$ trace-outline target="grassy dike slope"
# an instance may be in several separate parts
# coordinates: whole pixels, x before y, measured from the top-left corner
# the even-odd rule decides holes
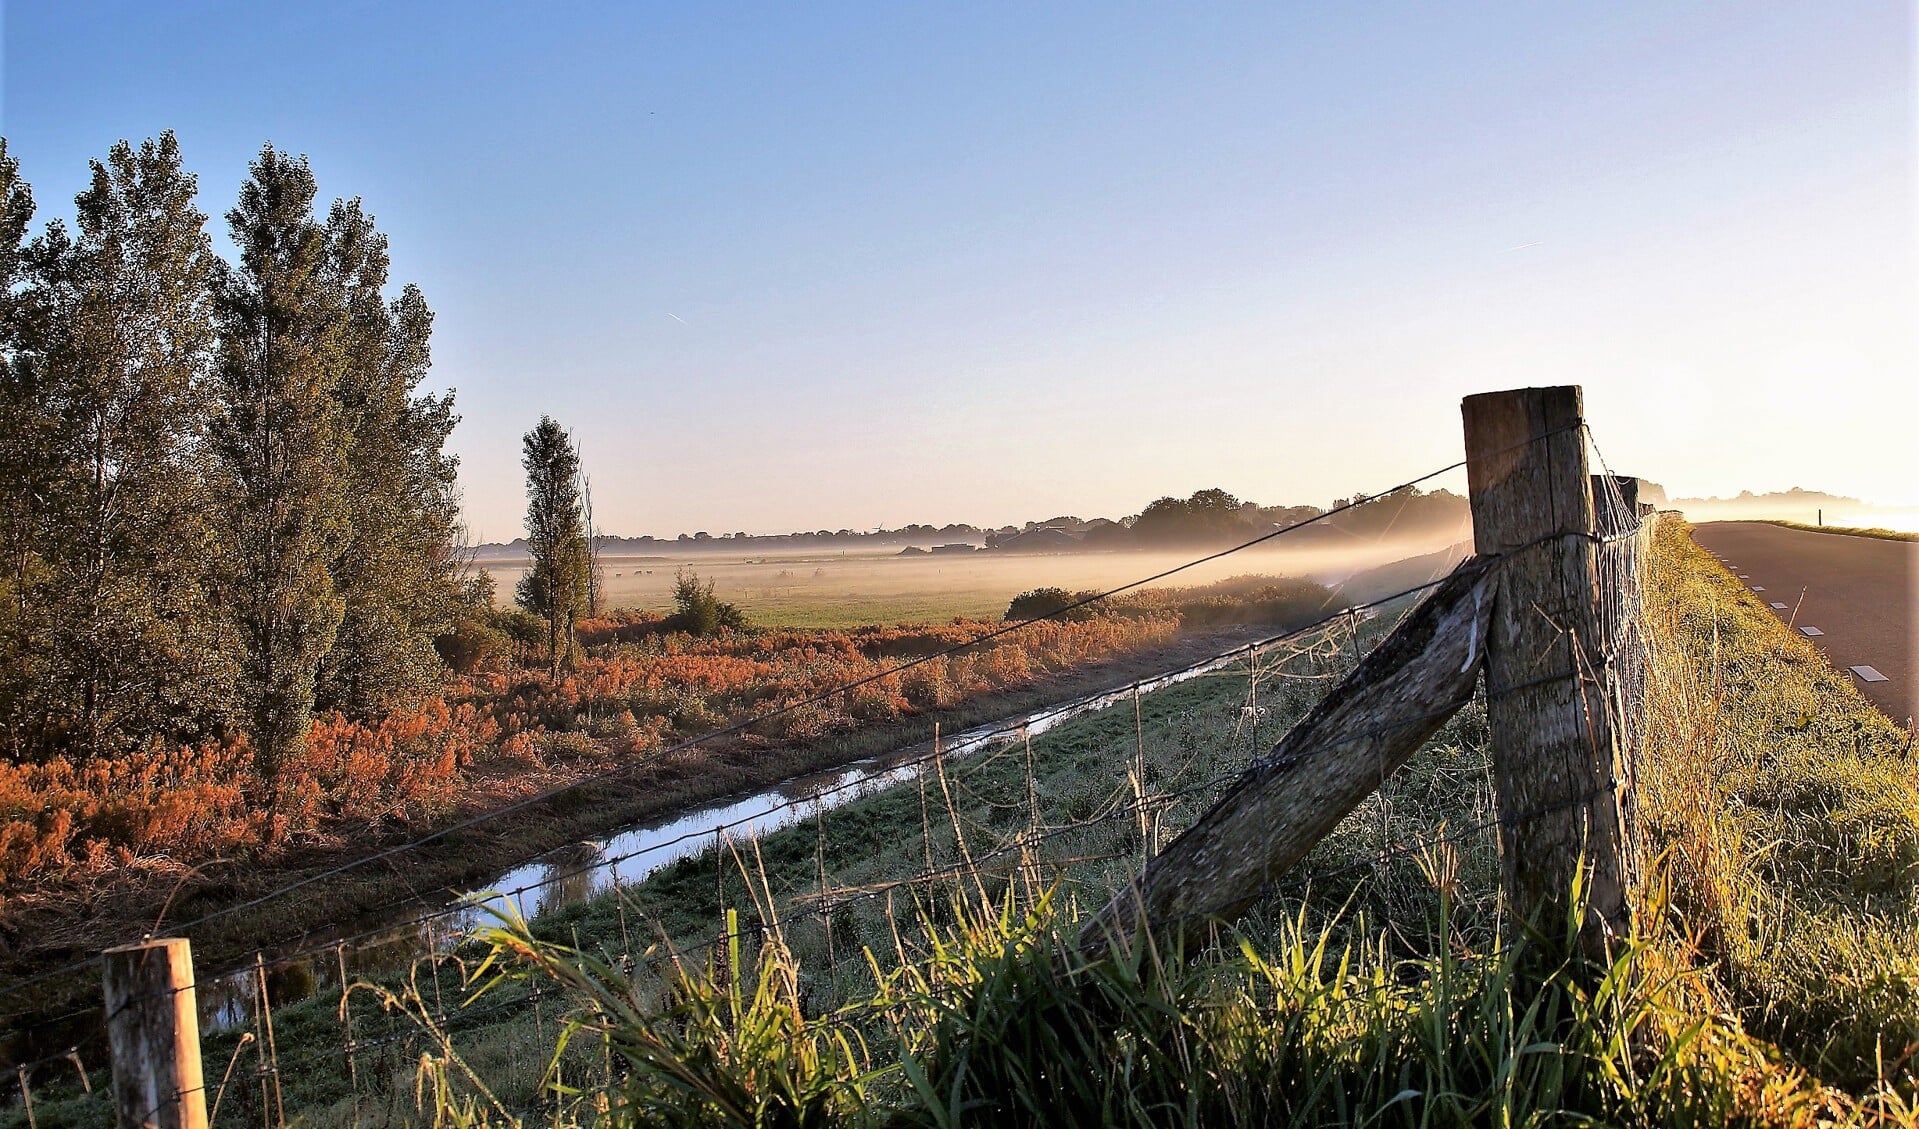
[[[1791,633],[1741,582],[1690,539],[1691,526],[1670,516],[1661,523],[1647,581],[1645,619],[1652,666],[1640,810],[1657,877],[1667,884],[1674,928],[1720,981],[1749,1024],[1827,1078],[1859,1088],[1881,1074],[1912,1070],[1919,1047],[1919,763],[1912,736],[1879,713],[1809,642]]]

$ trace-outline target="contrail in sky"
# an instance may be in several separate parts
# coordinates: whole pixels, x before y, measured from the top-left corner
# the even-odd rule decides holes
[[[1499,253],[1503,254],[1525,249],[1541,245],[1544,241],[1534,241],[1507,248]]]
[[[684,319],[680,318],[678,315],[674,314],[669,311],[666,315],[683,324],[687,324]]]

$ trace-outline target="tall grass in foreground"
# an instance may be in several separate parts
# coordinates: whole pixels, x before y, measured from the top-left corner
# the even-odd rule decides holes
[[[955,899],[946,926],[922,921],[924,941],[870,959],[879,985],[870,995],[824,1010],[810,1004],[799,967],[776,931],[756,948],[735,942],[716,966],[684,962],[663,988],[640,985],[614,965],[508,926],[492,932],[493,958],[474,980],[483,992],[515,979],[560,984],[580,1005],[555,1054],[546,1102],[517,1111],[490,1093],[447,1046],[421,1059],[422,1110],[438,1124],[879,1125],[1418,1125],[1916,1123],[1913,1107],[1888,1090],[1862,1103],[1821,1087],[1725,1017],[1697,1012],[1696,972],[1677,971],[1651,945],[1629,941],[1596,979],[1557,970],[1543,976],[1513,948],[1466,952],[1440,942],[1428,958],[1396,958],[1385,938],[1343,947],[1301,915],[1268,934],[1233,933],[1205,953],[1162,953],[1142,944],[1129,956],[1086,961],[1071,943],[1078,923],[1045,892],[1027,899],[1012,891],[1003,900]],[[607,1061],[600,1085],[570,1087],[568,1049],[582,1042]],[[1451,935],[1450,909],[1426,925],[1436,939]]]

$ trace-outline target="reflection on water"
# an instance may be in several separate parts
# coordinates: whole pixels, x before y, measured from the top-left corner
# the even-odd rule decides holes
[[[601,843],[574,844],[496,876],[484,897],[465,899],[452,890],[390,915],[394,924],[381,930],[377,918],[354,922],[309,940],[305,954],[268,966],[268,990],[273,1003],[289,1002],[341,984],[342,970],[349,979],[392,972],[430,951],[444,952],[506,912],[529,919],[591,898],[622,884],[633,884],[674,863],[710,851],[721,843],[752,839],[813,818],[816,814],[915,778],[930,743],[790,779],[754,793],[620,829]],[[943,756],[957,758],[1047,732],[1060,724],[1149,692],[1229,666],[1281,643],[1277,640],[1240,648],[1231,654],[1167,672],[1118,689],[1102,692],[960,733],[944,742]],[[257,977],[249,967],[200,980],[199,999],[203,1029],[214,1031],[252,1023],[258,992]]]
[[[337,947],[319,941],[307,947],[315,950],[265,966],[269,998],[276,1006],[310,997],[323,988],[338,988],[343,968],[348,980],[396,970],[437,945],[429,923],[406,921]],[[203,1031],[215,1031],[250,1025],[255,1017],[259,985],[254,970],[249,966],[220,976],[200,978],[195,987]]]

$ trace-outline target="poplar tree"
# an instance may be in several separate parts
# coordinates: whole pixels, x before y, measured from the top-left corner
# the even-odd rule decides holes
[[[35,512],[38,500],[47,494],[36,460],[48,415],[38,391],[35,324],[39,293],[31,284],[33,250],[26,236],[36,208],[30,188],[21,176],[18,161],[9,154],[4,136],[0,138],[0,551],[5,557],[0,569],[0,718],[11,759],[22,759],[30,743],[32,704],[40,679],[33,658],[29,588],[35,569]]]
[[[345,608],[332,576],[350,536],[344,438],[339,401],[342,297],[327,260],[327,232],[312,216],[315,181],[305,158],[293,159],[268,145],[260,153],[228,219],[240,264],[223,272],[217,289],[221,339],[217,369],[222,412],[213,431],[232,542],[230,599],[245,650],[239,685],[262,775],[271,781],[303,744],[309,731],[318,670],[334,644]]]
[[[20,291],[27,277],[28,259],[27,232],[36,209],[30,186],[21,176],[18,161],[9,154],[6,138],[0,135],[0,365],[10,369],[23,348],[29,296]]]
[[[93,756],[123,750],[154,734],[189,739],[218,725],[229,703],[231,649],[210,601],[208,563],[221,555],[209,517],[203,469],[213,327],[210,285],[217,264],[196,199],[197,179],[182,168],[178,145],[170,132],[135,149],[123,141],[93,165],[90,186],[76,198],[76,239],[51,238],[43,256],[46,341],[37,391],[52,415],[52,443],[34,458],[49,490],[39,509],[40,601],[48,630],[41,684],[52,717],[66,716],[72,748]]]
[[[516,599],[523,608],[542,617],[547,623],[552,679],[558,681],[563,660],[572,654],[575,620],[586,610],[590,592],[590,555],[584,512],[580,458],[569,434],[553,419],[543,416],[539,424],[523,438],[523,466],[527,475],[528,506],[525,525],[532,564],[517,584]]]
[[[390,304],[382,296],[390,273],[386,239],[356,200],[335,202],[326,225],[328,270],[341,301],[340,431],[349,450],[348,505],[351,540],[333,575],[344,606],[338,640],[321,673],[320,704],[361,715],[411,702],[437,683],[443,669],[434,638],[450,628],[458,595],[454,579],[458,516],[454,460],[443,447],[456,421],[451,397],[416,394],[429,369],[432,316],[419,289],[409,284]]]

